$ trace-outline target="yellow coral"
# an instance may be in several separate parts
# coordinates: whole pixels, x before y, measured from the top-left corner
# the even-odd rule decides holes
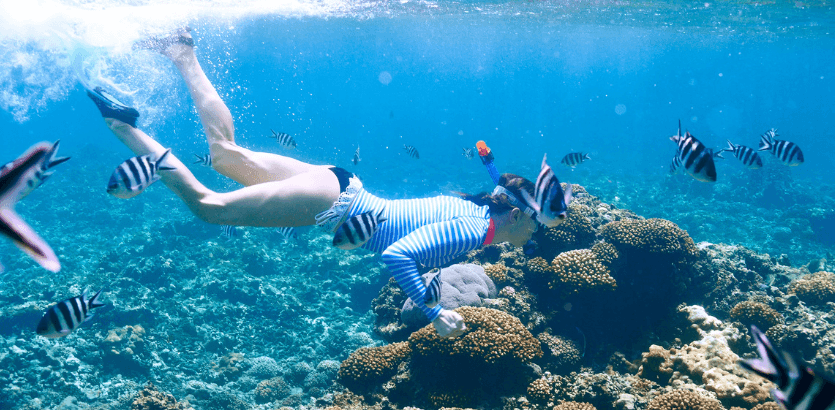
[[[694,392],[686,390],[676,390],[664,394],[655,398],[649,403],[648,410],[725,410],[720,402],[715,399],[702,396]]]
[[[595,244],[591,249],[592,251],[600,262],[607,266],[611,266],[614,261],[620,256],[615,246],[607,242],[602,241]]]
[[[746,325],[755,325],[762,330],[766,331],[774,325],[783,324],[784,320],[781,314],[767,305],[757,302],[745,301],[736,305],[730,312],[730,317],[735,320],[739,321]]]
[[[494,364],[504,360],[511,360],[520,363],[527,363],[543,354],[539,343],[516,317],[494,309],[475,307],[462,307],[455,310],[464,318],[467,328],[464,334],[458,337],[450,338],[440,338],[431,324],[411,334],[409,342],[414,353],[421,355],[431,355],[439,357],[448,356],[456,358],[467,358],[480,363]]]
[[[547,378],[543,377],[535,380],[527,387],[527,396],[529,400],[538,403],[545,403],[553,400],[553,388],[551,382]]]
[[[359,392],[372,388],[378,383],[394,375],[399,364],[412,352],[408,342],[399,342],[380,347],[363,347],[352,353],[341,365],[338,374],[339,381],[351,390]]]
[[[829,272],[822,271],[803,276],[792,283],[789,288],[789,293],[794,293],[801,300],[808,304],[817,305],[821,305],[831,301],[835,301],[835,274]]]
[[[588,403],[575,402],[564,402],[554,407],[553,410],[597,410],[593,405]]]
[[[508,268],[503,264],[505,263],[499,263],[491,264],[487,264],[483,266],[485,273],[497,286],[501,286],[508,281],[508,274],[507,276]]]
[[[638,251],[667,256],[671,259],[677,261],[695,258],[699,253],[693,241],[688,234],[674,223],[663,219],[653,218],[648,220],[636,219],[630,219],[611,222],[601,227],[600,234],[606,241],[612,244],[621,251]]]
[[[580,249],[561,253],[552,262],[551,266],[556,276],[549,283],[549,288],[554,289],[558,288],[567,293],[580,293],[587,290],[614,290],[617,285],[608,268],[600,262],[592,251],[587,249]]]

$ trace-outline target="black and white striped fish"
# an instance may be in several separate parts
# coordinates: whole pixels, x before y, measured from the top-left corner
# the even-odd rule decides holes
[[[759,145],[759,151],[768,150],[778,158],[783,163],[790,166],[798,166],[804,162],[804,157],[802,152],[799,147],[795,143],[783,140],[775,139],[778,135],[775,129],[771,129],[761,136],[761,139]]]
[[[728,139],[728,148],[724,149],[725,151],[732,152],[735,157],[742,162],[744,166],[750,169],[760,169],[763,165],[762,160],[755,150],[749,147],[742,145],[735,145]]]
[[[560,164],[571,167],[575,167],[580,164],[586,160],[590,159],[589,154],[580,152],[576,153],[570,153],[563,157]]]
[[[471,148],[463,147],[463,155],[466,159],[470,160],[474,158],[474,152],[473,148]]]
[[[441,285],[442,287],[441,275],[442,271],[439,271],[427,285],[424,297],[424,303],[428,308],[432,308],[438,305],[440,301],[441,297]]]
[[[573,199],[571,183],[567,184],[567,188],[564,192],[559,181],[546,161],[547,159],[547,153],[543,158],[541,169],[535,184],[535,197],[531,197],[527,191],[523,189],[521,193],[529,207],[536,211],[536,220],[549,227],[556,227],[566,219],[568,206]]]
[[[835,382],[830,378],[815,374],[809,367],[801,367],[795,358],[787,352],[775,350],[768,339],[756,326],[751,326],[752,337],[756,343],[759,358],[739,361],[740,366],[776,384],[777,388],[771,391],[773,398],[785,410],[828,410],[835,409]]]
[[[673,158],[670,165],[670,173],[674,175],[681,166],[681,160],[677,153]],[[725,159],[721,154],[724,150],[718,150],[708,149],[708,150],[714,159],[718,158]]]
[[[292,136],[286,133],[280,132],[282,133],[277,133],[271,129],[272,134],[271,138],[275,138],[278,143],[284,147],[289,149],[293,149],[297,146],[296,142]]]
[[[25,197],[45,182],[54,172],[52,168],[70,159],[70,157],[56,157],[57,151],[59,147],[60,140],[57,140],[52,146],[52,148],[46,153],[47,157],[41,164],[41,166],[34,170],[30,178],[26,181],[26,185],[19,195],[20,195],[19,200]],[[13,163],[9,163],[0,168],[0,174],[8,167],[12,166]]]
[[[713,150],[708,148],[687,131],[683,137],[681,134],[680,120],[678,134],[669,138],[676,143],[678,148],[677,154],[682,166],[689,175],[702,182],[716,182],[716,173]]]
[[[59,338],[67,335],[77,328],[83,323],[93,317],[92,309],[106,305],[97,300],[103,290],[99,290],[93,297],[88,299],[85,291],[81,295],[62,301],[48,309],[38,324],[36,330],[37,334],[49,338]]]
[[[212,167],[212,158],[210,153],[208,153],[202,156],[197,154],[193,155],[198,159],[192,163],[195,164],[200,164],[207,167]]]
[[[149,186],[160,179],[159,171],[170,170],[176,169],[165,162],[165,161],[171,150],[169,148],[157,158],[154,154],[143,155],[131,158],[119,165],[113,173],[108,183],[107,190],[108,193],[119,198],[131,198],[141,193]]]
[[[360,155],[360,150],[359,146],[358,146],[352,158],[352,161],[353,165],[357,165],[361,160]]]
[[[418,159],[420,158],[418,150],[413,146],[404,144],[404,150],[406,150],[408,154],[411,158]]]
[[[221,228],[221,234],[225,237],[229,239],[233,238],[238,236],[238,232],[236,227],[231,225],[221,225],[220,230]]]
[[[355,249],[361,246],[370,239],[377,230],[380,224],[387,220],[383,216],[384,208],[375,215],[370,211],[351,217],[338,227],[335,233],[333,241],[333,246],[345,250],[350,250]]]
[[[44,169],[44,163],[49,160],[51,151],[54,146],[46,142],[42,142],[33,146],[18,158],[0,169],[0,234],[12,240],[15,245],[28,254],[44,268],[53,272],[58,272],[61,268],[59,260],[49,245],[15,212],[14,207],[21,197],[21,193],[27,188],[29,182],[38,171]]]
[[[283,237],[284,241],[288,241],[289,240],[298,238],[296,230],[294,227],[281,227],[274,230],[278,233]]]

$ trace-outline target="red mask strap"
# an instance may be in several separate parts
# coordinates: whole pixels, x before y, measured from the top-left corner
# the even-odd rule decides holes
[[[488,245],[492,243],[495,233],[495,226],[493,218],[490,218],[489,226],[484,243],[482,244],[484,245]]]

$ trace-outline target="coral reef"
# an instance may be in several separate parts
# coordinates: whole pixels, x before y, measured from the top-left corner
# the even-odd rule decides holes
[[[594,406],[588,403],[574,402],[565,402],[559,404],[552,409],[555,410],[598,410]]]
[[[270,379],[260,382],[256,387],[253,393],[255,397],[255,401],[258,403],[265,403],[277,401],[289,395],[291,390],[289,386],[282,377],[275,377]]]
[[[820,271],[803,277],[798,279],[791,284],[789,288],[789,292],[795,294],[799,298],[806,303],[814,305],[823,305],[829,302],[835,301],[835,274],[830,272]]]
[[[362,392],[373,389],[375,385],[391,377],[396,372],[397,366],[411,353],[412,349],[409,342],[399,342],[380,347],[369,347],[361,348],[353,353],[341,364],[338,374],[338,378],[341,383],[353,391]]]
[[[131,410],[184,410],[193,408],[187,402],[179,402],[170,394],[159,391],[152,383],[148,383],[133,401],[131,405]]]
[[[580,249],[561,253],[552,261],[551,266],[555,276],[548,284],[549,288],[558,290],[568,295],[573,294],[581,294],[587,291],[613,291],[617,286],[615,279],[611,276],[608,268],[598,260],[595,253],[587,249]]]
[[[652,400],[649,405],[648,410],[725,410],[721,403],[714,399],[700,395],[694,392],[687,390],[676,390],[664,394]]]
[[[783,324],[784,320],[783,316],[778,312],[764,303],[749,301],[738,303],[730,312],[730,318],[741,322],[747,326],[755,325],[762,330],[765,331],[776,325]]]
[[[559,373],[565,373],[576,368],[579,364],[581,359],[581,353],[574,342],[565,338],[545,332],[536,335],[545,353],[544,359],[548,362],[555,371]]]
[[[654,258],[661,258],[669,263],[679,262],[696,258],[699,254],[695,244],[688,234],[674,223],[667,220],[657,218],[645,219],[631,219],[611,222],[601,227],[599,233],[604,240],[612,244],[622,253],[626,253],[628,258],[638,258],[650,256]]]

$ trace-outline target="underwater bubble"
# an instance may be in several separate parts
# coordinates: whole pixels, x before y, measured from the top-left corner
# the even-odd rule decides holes
[[[625,105],[623,104],[617,104],[615,107],[615,112],[617,115],[621,115],[625,114],[627,110]]]
[[[384,85],[388,85],[392,80],[392,76],[389,72],[385,71],[383,71],[379,74],[378,78],[379,82],[383,84]]]
[[[573,307],[573,305],[569,302],[567,303],[565,303],[563,307],[565,311],[571,311]]]
[[[464,131],[463,130],[459,130],[458,133],[459,137],[460,136],[464,135]]]

